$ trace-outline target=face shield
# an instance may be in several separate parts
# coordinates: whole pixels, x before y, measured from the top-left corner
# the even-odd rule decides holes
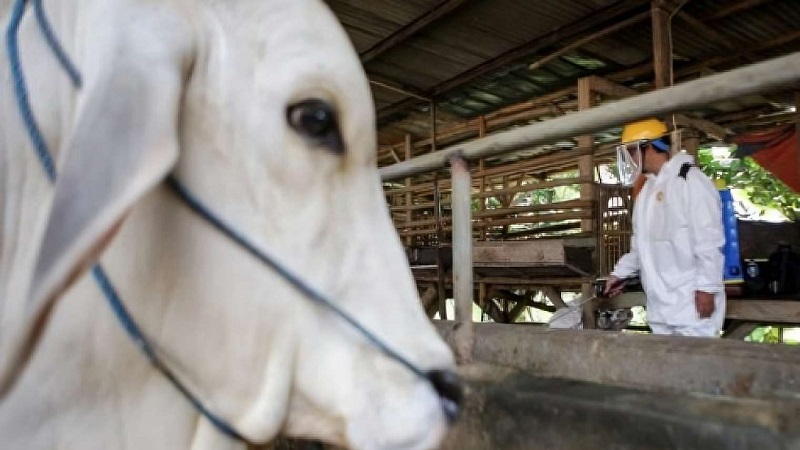
[[[636,180],[642,173],[642,147],[640,142],[634,142],[632,143],[619,145],[616,147],[617,155],[617,166],[618,176],[623,186],[632,186]]]

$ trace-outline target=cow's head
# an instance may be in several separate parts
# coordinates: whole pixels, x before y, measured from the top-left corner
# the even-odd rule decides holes
[[[35,297],[44,302],[60,291],[121,223],[120,229],[101,259],[141,325],[207,405],[252,441],[265,441],[279,433],[320,438],[362,449],[425,449],[437,446],[448,426],[439,394],[431,383],[384,355],[352,327],[314,303],[193,214],[160,183],[170,172],[237,230],[334,301],[385,342],[425,371],[447,371],[453,368],[453,356],[428,321],[420,305],[407,262],[385,205],[377,170],[373,107],[367,81],[355,52],[340,25],[322,2],[308,0],[163,2],[123,1],[98,24],[106,35],[95,37],[91,54],[83,59],[85,79],[74,130],[68,145],[35,280]]]

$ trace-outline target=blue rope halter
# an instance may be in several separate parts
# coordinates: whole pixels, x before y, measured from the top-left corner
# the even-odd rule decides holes
[[[382,352],[418,376],[436,384],[431,376],[389,346],[326,296],[315,289],[285,267],[274,258],[258,248],[243,235],[218,216],[176,179],[173,174],[166,179],[167,184],[190,209],[217,229],[244,250],[270,268],[311,301],[327,309],[350,325]],[[231,425],[208,409],[197,396],[190,391],[165,364],[128,311],[111,281],[101,266],[97,264],[90,269],[94,278],[114,313],[129,336],[145,355],[152,365],[163,374],[200,413],[205,417],[221,432],[235,439],[246,441]],[[6,36],[10,67],[18,107],[37,156],[49,180],[54,183],[57,176],[55,164],[32,112],[19,54],[18,33],[28,0],[15,0]],[[81,74],[61,46],[46,17],[41,0],[33,0],[34,9],[39,26],[48,44],[75,87],[81,88]]]

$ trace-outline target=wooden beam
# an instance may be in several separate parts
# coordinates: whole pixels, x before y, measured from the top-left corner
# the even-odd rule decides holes
[[[554,305],[556,309],[566,308],[567,306],[561,296],[561,292],[553,286],[546,286],[542,288],[542,291]]]
[[[537,60],[528,67],[531,71],[539,68],[553,60],[576,50],[591,42],[633,25],[644,20],[650,16],[650,12],[643,12],[595,32],[582,37],[573,41],[560,49]]]
[[[709,120],[705,119],[690,117],[683,114],[675,114],[674,118],[677,125],[688,127],[698,130],[715,139],[724,140],[731,131]],[[608,96],[616,98],[624,98],[642,94],[642,92],[598,76],[591,76],[591,88],[596,91]]]
[[[445,0],[410,23],[404,26],[370,48],[363,52],[360,56],[363,65],[376,58],[387,51],[411,37],[432,23],[450,13],[467,1],[465,0]]]
[[[726,317],[732,319],[765,323],[781,323],[800,324],[800,301],[791,301],[756,299],[743,300],[735,299],[729,299],[728,301]]]
[[[678,11],[676,17],[680,19],[691,27],[692,32],[697,33],[702,38],[707,41],[711,41],[728,50],[736,50],[738,46],[727,37],[723,35],[714,28],[684,11]]]
[[[397,154],[394,150],[393,148],[388,149],[390,150],[392,156],[396,162],[400,162],[401,160]]]
[[[370,84],[404,95],[410,97],[416,98],[423,101],[431,101],[430,99],[408,89],[398,86],[391,82],[379,80],[377,76],[373,75],[369,75],[369,80]]]
[[[800,301],[782,300],[773,300],[755,298],[751,299],[727,299],[726,318],[748,322],[783,324],[800,324]],[[646,298],[643,292],[629,292],[604,301],[608,305],[613,308],[629,308],[635,306],[645,306]]]
[[[544,204],[538,204],[527,206],[517,206],[505,208],[489,209],[473,214],[475,218],[481,218],[502,216],[535,212],[563,210],[569,209],[590,208],[594,205],[593,199],[585,199],[583,200],[570,200]]]
[[[718,20],[733,14],[744,11],[765,3],[771,2],[773,0],[743,0],[738,2],[717,10],[711,14],[702,18],[702,22],[708,22]]]
[[[715,123],[709,120],[691,117],[683,114],[675,114],[674,119],[676,124],[684,127],[688,127],[702,132],[713,139],[721,140],[725,140],[731,131],[726,128]]]
[[[730,327],[724,331],[723,338],[726,339],[738,340],[742,340],[751,334],[761,324],[739,321],[733,321]]]
[[[625,86],[621,84],[599,76],[589,76],[591,90],[608,97],[616,99],[629,97],[641,94],[642,92],[632,88]]]
[[[433,97],[447,92],[488,73],[502,68],[520,59],[558,44],[569,39],[575,39],[582,34],[594,32],[596,28],[608,22],[619,21],[634,12],[648,2],[648,0],[622,0],[602,9],[592,12],[568,25],[557,29],[543,36],[536,38],[436,85],[426,92],[427,96]],[[379,121],[406,109],[419,102],[413,99],[407,99],[388,106],[378,111],[378,121]]]

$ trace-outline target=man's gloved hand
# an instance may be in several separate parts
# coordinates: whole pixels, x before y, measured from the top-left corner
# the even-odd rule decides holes
[[[696,310],[700,318],[708,318],[714,313],[715,309],[715,295],[711,293],[700,291],[696,291],[695,296]]]
[[[610,275],[606,281],[604,293],[607,297],[613,297],[620,294],[623,290],[627,280]]]

